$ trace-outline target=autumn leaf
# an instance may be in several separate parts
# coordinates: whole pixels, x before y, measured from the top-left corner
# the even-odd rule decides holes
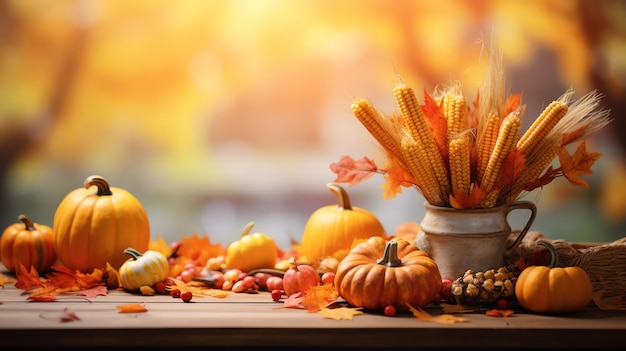
[[[360,308],[338,307],[331,308],[325,307],[318,312],[325,318],[337,320],[352,320],[355,315],[359,315],[363,313]]]
[[[130,303],[132,304],[118,305],[116,307],[119,311],[119,313],[141,313],[146,312],[148,311],[144,303]]]
[[[521,102],[522,95],[519,93],[515,93],[517,94],[509,94],[506,101],[504,106],[503,115],[506,116],[517,109],[519,106]]]
[[[108,289],[115,289],[120,287],[121,286],[120,281],[120,276],[118,270],[114,268],[107,262],[105,270],[105,283]]]
[[[16,288],[21,290],[30,291],[41,288],[43,284],[36,269],[32,265],[29,272],[24,265],[20,263],[19,267],[16,271],[16,276],[17,280],[15,284]]]
[[[460,209],[470,209],[475,208],[485,199],[487,194],[481,189],[478,185],[474,184],[471,190],[469,195],[466,195],[461,192],[456,192],[450,195],[450,203],[453,208]]]
[[[342,183],[348,183],[352,186],[360,183],[369,178],[376,173],[378,169],[374,161],[366,157],[364,157],[358,160],[354,160],[351,156],[346,155],[342,155],[339,161],[331,163],[329,167],[331,171],[337,175],[334,181]]]
[[[418,307],[414,307],[407,303],[409,309],[416,318],[422,321],[426,321],[441,324],[449,324],[460,323],[470,321],[466,318],[454,316],[450,314],[444,314],[436,316],[433,316],[424,310]]]
[[[447,120],[437,102],[431,97],[424,88],[424,105],[421,106],[424,113],[427,118],[428,123],[438,149],[444,160],[447,160],[449,152],[447,141]]]
[[[87,289],[76,291],[71,294],[79,296],[85,296],[89,298],[94,298],[99,295],[103,296],[107,296],[108,295],[108,291],[106,286],[102,285],[99,286]]]
[[[62,265],[54,265],[52,267],[53,271],[45,276],[51,283],[57,287],[57,292],[76,291],[91,288],[105,284],[103,277],[104,277],[103,270],[96,268],[89,273],[84,273],[78,270],[73,271],[70,269]]]
[[[152,240],[150,240],[148,250],[160,252],[162,254],[166,257],[170,257],[172,253],[172,249],[170,245],[164,240],[162,236],[158,235],[157,234],[157,239],[156,241]]]
[[[316,312],[322,309],[327,307],[333,303],[338,299],[338,293],[333,284],[323,284],[314,286],[307,290],[301,303],[301,304],[305,306],[309,312]]]
[[[51,302],[56,301],[56,293],[57,287],[53,285],[46,281],[44,282],[42,287],[32,292],[26,299],[30,301],[41,302]]]
[[[529,191],[545,186],[551,182],[557,177],[562,175],[561,168],[553,168],[551,165],[544,173],[542,176],[524,186],[524,190]]]
[[[583,175],[593,174],[591,167],[601,156],[601,154],[596,152],[586,152],[586,144],[583,140],[578,146],[574,154],[570,155],[566,148],[561,148],[559,155],[559,162],[560,162],[563,174],[570,183],[586,187],[590,187],[587,182],[580,178]]]
[[[516,148],[511,152],[510,152],[504,160],[494,186],[494,188],[500,189],[506,186],[513,184],[520,174],[526,167],[524,158],[522,154]]]
[[[485,312],[486,317],[487,316],[492,317],[509,317],[514,315],[514,310],[510,309],[506,309],[502,310],[498,309],[490,309]]]
[[[408,187],[413,186],[416,182],[410,173],[409,173],[401,166],[396,158],[390,155],[391,157],[388,156],[388,163],[386,173],[388,173],[384,176],[385,182],[381,187],[384,191],[383,195],[385,200],[395,198],[397,194],[402,194],[402,187]]]
[[[289,295],[283,304],[277,307],[274,308],[276,309],[289,308],[300,309],[306,309],[306,308],[303,304],[302,306],[302,302],[304,299],[304,295],[300,292],[299,292]]]
[[[15,283],[17,281],[15,278],[7,276],[1,273],[0,274],[0,287],[2,287],[3,288],[5,284]]]
[[[53,321],[64,322],[80,321],[80,319],[76,314],[66,307],[60,312],[51,312],[43,313],[39,314],[40,318]]]
[[[187,263],[192,262],[199,266],[205,266],[209,258],[221,256],[226,254],[226,249],[220,244],[212,244],[207,234],[200,237],[196,232],[190,237],[181,237],[181,245],[177,251],[177,256],[176,260],[180,262]]]
[[[442,303],[441,306],[444,313],[469,313],[477,311],[477,307],[465,306],[466,305],[456,304],[450,304]]]

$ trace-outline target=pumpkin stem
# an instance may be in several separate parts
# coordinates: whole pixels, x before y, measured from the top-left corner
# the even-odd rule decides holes
[[[108,183],[103,177],[96,175],[92,175],[87,178],[84,183],[85,188],[88,189],[93,185],[97,186],[98,189],[96,195],[101,196],[108,196],[112,195],[109,184]]]
[[[32,231],[36,229],[34,226],[34,224],[30,218],[25,215],[21,214],[20,216],[19,214],[18,220],[19,220],[24,223],[27,230]]]
[[[252,221],[247,224],[246,225],[243,229],[241,235],[241,237],[243,237],[249,234],[253,227],[254,227],[255,223],[256,222]]]
[[[338,206],[343,209],[346,210],[352,210],[352,209],[349,197],[347,193],[343,187],[342,187],[337,183],[332,182],[327,184],[327,188],[336,195],[336,196],[338,200]]]
[[[142,255],[140,252],[133,248],[129,247],[124,250],[124,253],[129,255],[135,260],[139,259]]]
[[[398,258],[397,253],[397,241],[388,241],[386,245],[383,257],[377,260],[377,263],[390,267],[397,267],[401,265],[402,261]]]
[[[543,240],[538,240],[536,245],[540,245],[543,246],[547,248],[550,254],[551,259],[549,264],[549,268],[553,268],[557,266],[558,260],[558,253],[557,255],[556,249],[550,242]]]

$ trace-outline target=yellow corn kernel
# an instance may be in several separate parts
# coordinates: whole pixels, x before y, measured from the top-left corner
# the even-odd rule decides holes
[[[490,208],[496,206],[501,190],[502,189],[494,188],[487,195],[484,200],[480,203],[479,207],[484,208]]]
[[[400,155],[400,150],[398,145],[389,131],[384,126],[383,121],[383,117],[367,100],[361,99],[355,101],[351,106],[353,113],[360,122],[388,153],[398,156]]]
[[[515,201],[519,195],[523,192],[526,186],[539,178],[557,156],[561,146],[562,140],[562,136],[555,136],[553,139],[547,140],[539,144],[539,147],[534,152],[530,154],[526,161],[526,167],[515,180],[511,187],[511,189],[506,196],[505,201],[510,202]]]
[[[440,187],[437,179],[431,167],[426,154],[421,144],[408,136],[401,141],[401,152],[409,172],[418,183],[417,185],[423,195],[428,202],[433,205],[441,206],[445,205],[442,196]]]
[[[525,158],[537,145],[554,127],[568,111],[568,105],[565,103],[557,100],[548,105],[539,116],[522,136],[518,142],[517,148]]]
[[[477,149],[476,182],[480,183],[482,179],[489,160],[489,158],[495,146],[501,121],[501,118],[493,111],[487,116],[486,124],[481,135],[478,136],[479,139]]]
[[[456,95],[454,96],[447,96],[445,99],[445,105],[444,114],[447,119],[447,128],[449,136],[453,136],[461,132],[465,131],[468,127],[468,123],[467,116],[468,112],[466,98],[462,95]]]
[[[442,188],[444,194],[450,194],[450,184],[448,171],[441,154],[435,142],[434,137],[429,127],[424,114],[411,87],[403,84],[394,87],[394,96],[404,118],[406,126],[409,131],[412,138],[420,144],[434,172],[435,176]]]
[[[515,148],[518,140],[521,126],[521,119],[518,112],[514,111],[505,117],[499,130],[495,147],[489,158],[489,161],[485,170],[485,172],[480,184],[481,188],[486,192],[489,193],[494,186],[499,175],[502,164],[507,155]]]
[[[460,194],[469,195],[471,186],[471,165],[470,167],[471,144],[470,133],[464,133],[456,136],[449,142],[449,158],[450,176],[453,195]]]

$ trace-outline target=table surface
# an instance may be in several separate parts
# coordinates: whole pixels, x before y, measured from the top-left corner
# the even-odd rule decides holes
[[[267,291],[254,294],[229,292],[225,298],[209,297],[194,298],[190,303],[164,295],[144,296],[111,289],[107,295],[88,299],[64,296],[53,302],[29,302],[26,295],[11,283],[0,286],[0,349],[31,347],[45,348],[53,345],[57,347],[182,346],[187,348],[211,346],[278,349],[284,348],[297,349],[321,347],[369,349],[410,348],[504,348],[559,347],[626,348],[626,313],[602,311],[592,306],[582,312],[559,315],[538,315],[526,312],[514,306],[515,314],[507,318],[487,317],[484,310],[462,314],[469,322],[448,325],[418,320],[409,313],[400,313],[392,317],[370,312],[354,316],[353,320],[335,320],[302,310],[278,308],[282,302],[274,302]],[[143,313],[120,313],[116,306],[131,303],[144,303],[148,311]],[[81,320],[61,323],[58,317],[65,308],[72,312]],[[429,305],[425,309],[434,315],[443,313],[441,306]]]

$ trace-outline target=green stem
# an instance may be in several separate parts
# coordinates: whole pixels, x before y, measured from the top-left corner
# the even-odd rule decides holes
[[[543,240],[538,240],[536,245],[540,245],[543,246],[547,248],[550,254],[551,258],[549,265],[549,268],[553,268],[557,266],[558,260],[558,255],[556,249],[550,242]]]
[[[124,250],[124,253],[129,255],[134,259],[132,260],[136,260],[143,256],[140,252],[133,248],[129,247]]]

